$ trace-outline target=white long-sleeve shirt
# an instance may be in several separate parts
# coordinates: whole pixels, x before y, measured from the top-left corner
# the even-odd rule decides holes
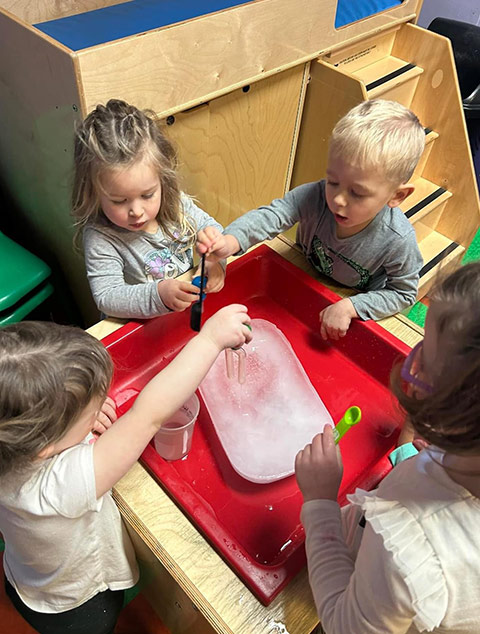
[[[480,500],[451,480],[441,465],[444,453],[429,449],[402,463],[384,480],[375,492],[358,491],[348,499],[353,503],[341,512],[337,503],[329,500],[315,500],[304,503],[301,516],[306,532],[306,545],[310,582],[322,626],[327,634],[412,634],[423,631],[454,634],[480,634]],[[357,556],[349,543],[359,531],[364,531]],[[357,523],[363,511],[367,523],[364,530]]]

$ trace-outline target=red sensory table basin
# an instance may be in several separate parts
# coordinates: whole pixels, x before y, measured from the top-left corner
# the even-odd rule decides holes
[[[398,406],[388,389],[390,371],[395,363],[405,358],[410,348],[374,322],[354,321],[346,337],[337,342],[324,342],[319,335],[318,313],[327,305],[340,300],[337,295],[283,258],[270,248],[263,245],[229,265],[225,288],[220,293],[207,296],[204,306],[204,320],[223,306],[233,302],[247,304],[251,317],[266,319],[275,324],[287,337],[312,383],[334,420],[338,420],[350,405],[359,405],[363,414],[362,422],[348,432],[340,444],[344,465],[344,475],[338,501],[344,505],[346,495],[357,487],[374,488],[390,469],[387,455],[395,445],[401,422]],[[302,501],[294,476],[268,484],[255,484],[240,477],[231,466],[219,442],[205,406],[202,402],[190,453],[182,460],[171,462],[163,461],[150,442],[141,456],[142,463],[257,597],[267,606],[305,564],[304,532],[299,520]],[[144,322],[130,322],[103,340],[116,364],[111,393],[121,414],[127,411],[146,382],[168,363],[194,334],[189,327],[189,311],[174,313]]]

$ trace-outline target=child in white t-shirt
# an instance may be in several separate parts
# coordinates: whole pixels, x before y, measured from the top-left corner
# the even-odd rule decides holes
[[[39,322],[23,322],[0,329],[0,530],[5,542],[4,562],[6,590],[18,611],[40,634],[111,634],[123,602],[123,590],[136,584],[138,574],[133,548],[109,490],[132,466],[163,422],[178,410],[197,387],[222,349],[241,345],[252,338],[246,325],[250,321],[245,306],[232,305],[222,309],[207,321],[198,335],[191,339],[173,361],[146,385],[128,412],[109,426],[108,417],[99,414],[110,384],[113,363],[102,343],[80,329]],[[92,429],[98,429],[108,427],[93,444],[84,440]]]

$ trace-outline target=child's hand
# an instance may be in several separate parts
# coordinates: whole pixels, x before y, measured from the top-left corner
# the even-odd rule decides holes
[[[220,259],[225,256],[217,255],[217,249],[221,252],[225,249],[226,243],[224,235],[214,226],[209,226],[197,232],[197,238],[196,247],[199,254],[202,255],[210,256],[214,254]]]
[[[322,310],[319,315],[319,319],[321,323],[321,335],[324,340],[331,339],[337,340],[346,335],[352,319],[358,317],[355,309],[350,299],[345,298]]]
[[[198,253],[201,255],[205,254],[208,260],[212,262],[227,258],[240,250],[240,246],[237,240],[234,236],[222,234],[216,227],[209,226],[198,232],[196,245]]]
[[[431,443],[429,443],[423,439],[418,437],[419,438],[415,438],[412,442],[413,445],[419,452],[429,447]]]
[[[207,263],[206,267],[208,274],[208,280],[205,289],[207,293],[214,293],[218,292],[223,289],[225,278],[225,271],[223,267],[218,261],[214,263]]]
[[[103,434],[117,419],[116,409],[115,402],[111,398],[107,396],[101,407],[99,411],[95,422],[92,431],[99,435]]]
[[[336,501],[343,474],[343,467],[340,452],[334,441],[332,429],[330,426],[325,426],[323,433],[318,434],[313,438],[312,442],[297,454],[295,461],[295,470],[297,482],[305,501],[317,499],[328,499]]]
[[[251,321],[245,306],[238,304],[232,304],[221,309],[206,321],[200,333],[201,336],[208,337],[220,350],[231,347],[232,348],[239,347],[251,340],[252,334],[250,330],[246,325]]]
[[[199,299],[199,289],[189,282],[181,281],[174,279],[167,279],[158,283],[158,292],[161,299],[165,306],[173,311],[180,312],[188,308],[191,304]]]

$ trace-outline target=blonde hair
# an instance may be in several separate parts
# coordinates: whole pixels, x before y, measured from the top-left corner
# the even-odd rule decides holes
[[[352,109],[337,123],[332,133],[329,146],[329,153],[340,157],[345,161],[357,167],[382,169],[387,180],[395,185],[406,183],[411,177],[424,149],[425,143],[425,132],[416,115],[410,110],[396,102],[377,99],[363,102]]]
[[[99,104],[77,128],[74,151],[74,162],[75,168],[72,199],[72,213],[76,222],[75,244],[78,245],[80,236],[85,225],[89,222],[95,223],[102,212],[99,202],[100,178],[107,170],[129,167],[146,158],[157,172],[161,186],[161,201],[159,211],[156,219],[163,231],[173,240],[180,240],[186,242],[185,249],[192,245],[195,238],[196,229],[191,220],[184,215],[180,198],[180,190],[177,175],[177,157],[173,146],[160,129],[160,122],[152,111],[143,111],[121,100],[111,99],[105,106]]]
[[[113,365],[108,353],[102,344],[80,328],[58,325],[53,323],[26,321],[0,328],[0,476],[12,471],[20,471],[33,465],[39,453],[45,448],[61,439],[77,420],[94,397],[105,397],[110,384]]]

